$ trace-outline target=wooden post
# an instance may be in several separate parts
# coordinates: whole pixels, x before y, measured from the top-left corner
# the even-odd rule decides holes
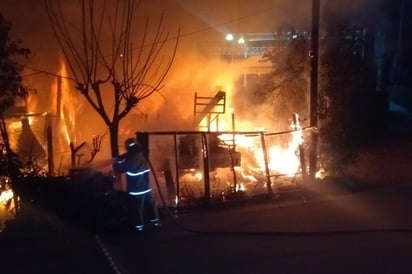
[[[265,169],[265,173],[267,180],[267,185],[266,183],[268,193],[271,194],[273,194],[273,190],[271,186],[271,182],[270,173],[268,162],[267,152],[264,135],[264,132],[261,132],[260,137],[261,135],[261,140],[262,150],[264,158]]]
[[[175,163],[175,167],[176,179],[175,177],[176,183],[176,207],[178,207],[180,199],[180,188],[179,173],[180,175],[179,168],[178,152],[177,143],[177,135],[175,131],[173,135],[174,141],[174,145]]]
[[[233,174],[234,186],[234,192],[238,191],[237,190],[237,176],[235,168],[235,161],[234,157],[236,157],[236,151],[235,132],[235,118],[234,113],[233,111],[231,115],[232,121],[232,135],[233,145],[231,150],[230,151],[231,162],[231,166]]]
[[[201,136],[202,140],[202,154],[203,162],[204,178],[205,198],[205,202],[208,203],[210,202],[210,185],[209,166],[209,153],[208,146],[207,137],[205,132],[202,132]]]
[[[136,135],[136,139],[137,143],[141,145],[142,146],[142,150],[143,154],[148,161],[149,159],[149,134],[146,132],[137,132]]]
[[[46,127],[46,134],[47,150],[48,170],[48,174],[52,175],[53,173],[54,175],[54,164],[53,145],[52,126],[52,117],[51,113],[47,113],[46,116],[46,123],[45,121]]]
[[[61,117],[61,108],[62,90],[62,80],[61,76],[58,76],[57,79],[57,88],[56,105],[56,115],[59,120]]]
[[[318,65],[319,31],[319,12],[320,0],[312,0],[312,20],[311,43],[311,70],[310,93],[310,124],[312,128],[310,148],[309,151],[309,166],[311,180],[315,178],[317,166],[317,156],[318,136],[316,126],[317,128],[317,112],[318,90]]]
[[[299,148],[299,153],[301,169],[302,173],[302,179],[304,184],[307,184],[307,177],[306,164],[304,151],[303,144],[300,144],[298,150]]]

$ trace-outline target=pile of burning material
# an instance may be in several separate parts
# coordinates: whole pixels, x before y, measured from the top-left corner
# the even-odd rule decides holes
[[[10,182],[10,178],[6,176],[1,176],[0,179],[0,204],[7,204],[13,199],[14,195],[9,182]]]
[[[240,161],[241,153],[233,150],[233,148],[220,140],[218,132],[213,134],[209,133],[208,135],[207,144],[202,143],[198,135],[187,135],[180,138],[179,149],[179,165],[182,170],[187,170],[191,171],[195,169],[199,169],[202,165],[202,153],[205,152],[205,145],[209,153],[209,166],[211,170],[218,168],[237,166],[240,166]]]
[[[0,233],[5,227],[5,223],[9,220],[14,219],[16,206],[14,198],[15,198],[14,194],[10,185],[10,178],[6,176],[1,176],[0,179]]]
[[[199,170],[194,169],[190,170],[187,170],[183,172],[179,179],[180,183],[180,199],[179,204],[194,204],[198,200],[203,198],[205,194],[204,195],[203,178],[203,173]]]
[[[179,156],[180,178],[179,176],[181,199],[185,202],[197,200],[205,196],[205,189],[203,185],[204,180],[210,180],[210,193],[213,198],[224,199],[225,193],[231,189],[231,182],[225,179],[221,180],[219,173],[223,170],[229,170],[229,177],[234,175],[233,169],[240,166],[241,158],[241,153],[234,150],[232,146],[224,143],[219,137],[219,133],[208,133],[206,138],[199,138],[199,135],[188,135],[180,137],[179,150]],[[209,170],[209,176],[203,176]],[[205,160],[205,152],[209,156]]]
[[[151,153],[165,155],[165,151],[171,151],[170,155],[176,154],[175,161],[176,170],[174,174],[169,174],[169,184],[175,184],[175,194],[168,197],[177,197],[175,203],[186,204],[192,204],[201,199],[207,198],[226,201],[234,197],[248,197],[268,193],[276,192],[279,187],[297,184],[303,180],[303,175],[306,170],[302,130],[299,125],[297,115],[295,115],[290,130],[272,133],[268,132],[194,132],[181,136],[179,140],[178,148],[172,149],[172,143],[165,149],[165,142],[162,142],[162,153],[156,153],[153,147]]]

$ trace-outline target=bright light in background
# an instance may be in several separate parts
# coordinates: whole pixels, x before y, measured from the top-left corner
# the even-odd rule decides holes
[[[235,36],[231,33],[227,33],[229,34],[226,34],[225,39],[227,41],[233,41],[235,40]],[[245,44],[245,40],[243,36],[239,36],[241,37],[237,38],[237,43],[240,44]]]
[[[225,39],[227,41],[233,41],[234,39],[234,38],[233,34],[229,33],[230,34],[226,34]]]

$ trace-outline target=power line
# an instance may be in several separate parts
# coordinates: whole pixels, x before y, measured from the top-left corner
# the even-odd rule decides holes
[[[236,22],[243,20],[247,18],[257,16],[261,14],[269,11],[274,9],[275,7],[274,5],[264,9],[260,9],[256,11],[253,13],[249,14],[225,21],[221,23],[213,25],[197,30],[182,34],[180,37],[185,37],[189,36],[206,31],[212,29],[230,24]]]
[[[184,37],[189,37],[196,34],[204,32],[236,22],[243,20],[247,18],[254,17],[267,12],[274,9],[276,5],[272,5],[267,8],[256,10],[255,12],[242,16],[225,21],[224,22],[212,25],[202,28],[176,36],[166,39],[165,42],[167,41],[171,41]],[[33,67],[25,66],[25,68],[34,71],[33,73],[25,74],[27,75],[22,75],[23,79],[25,77],[29,77],[40,74],[44,74],[52,76],[59,77],[67,78],[68,77],[64,76],[51,72],[45,70],[39,69]],[[154,44],[148,44],[143,46],[141,47],[145,47],[153,45]],[[136,51],[139,48],[135,48]]]

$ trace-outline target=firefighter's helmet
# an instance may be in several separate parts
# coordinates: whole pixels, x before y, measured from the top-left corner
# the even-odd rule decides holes
[[[132,147],[137,145],[137,143],[135,139],[133,138],[130,138],[126,139],[125,143],[125,147],[128,149]]]
[[[140,144],[133,138],[128,138],[125,142],[125,146],[127,150],[128,151],[141,152],[142,150],[142,148]]]

